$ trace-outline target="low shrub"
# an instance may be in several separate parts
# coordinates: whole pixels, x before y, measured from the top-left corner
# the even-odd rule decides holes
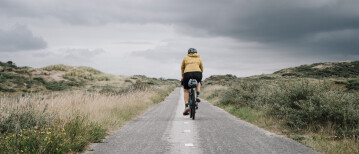
[[[46,89],[54,91],[59,91],[67,89],[71,87],[80,87],[84,85],[84,82],[82,81],[58,81],[60,82],[56,81],[52,81],[50,82],[45,82],[45,85],[43,85],[47,88]]]
[[[102,128],[102,126],[88,121],[85,117],[77,116],[65,123],[63,127],[56,125],[53,120],[49,127],[38,127],[37,125],[28,127],[25,127],[21,130],[10,133],[3,133],[0,137],[0,151],[6,151],[6,153],[58,153],[79,152],[83,151],[86,146],[90,143],[94,142],[98,142],[105,137],[106,133],[106,129]]]
[[[282,76],[284,77],[289,76],[300,77],[301,75],[297,73],[283,73]]]
[[[46,89],[54,91],[60,91],[68,88],[68,85],[63,81],[58,82],[54,81],[50,82],[47,82],[45,85]]]
[[[17,105],[4,110],[0,115],[0,153],[4,152],[7,153],[57,153],[80,152],[84,150],[85,146],[92,142],[99,142],[106,134],[106,129],[100,125],[93,122],[90,122],[88,118],[83,116],[77,115],[70,116],[68,119],[64,120],[59,119],[55,114],[48,111],[46,106],[40,111],[34,103],[26,103]],[[12,99],[6,99],[12,102],[18,102],[20,98],[14,98]]]
[[[329,127],[333,128],[335,135],[343,137],[348,136],[354,137],[359,129],[359,93],[354,91],[350,92],[342,88],[336,88],[333,83],[326,82],[314,83],[307,80],[303,80],[299,81],[295,80],[282,81],[284,80],[277,81],[265,80],[267,81],[244,80],[237,85],[233,85],[219,95],[215,95],[221,97],[220,103],[224,105],[231,105],[235,107],[248,107],[265,111],[266,115],[277,117],[293,130],[310,130],[315,132],[323,128]]]
[[[346,88],[349,90],[359,90],[359,80],[349,80],[346,84]]]

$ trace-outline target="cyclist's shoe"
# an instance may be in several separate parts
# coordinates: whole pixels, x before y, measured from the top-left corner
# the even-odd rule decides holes
[[[188,107],[186,107],[183,113],[183,115],[188,115],[190,110],[190,108]]]
[[[196,102],[201,102],[200,97],[198,95],[196,98]]]

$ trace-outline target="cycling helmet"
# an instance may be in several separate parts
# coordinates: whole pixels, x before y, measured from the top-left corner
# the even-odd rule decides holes
[[[189,49],[188,50],[188,54],[193,53],[197,53],[197,50],[195,48],[191,48]]]

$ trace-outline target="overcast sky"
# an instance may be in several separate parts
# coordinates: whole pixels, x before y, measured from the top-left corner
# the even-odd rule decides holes
[[[239,76],[247,76],[273,72],[283,68],[317,62],[359,60],[359,0],[204,0],[75,0],[0,0],[0,61],[7,61],[11,60],[20,66],[42,67],[53,64],[62,64],[80,66],[89,66],[105,72],[120,75],[145,75],[151,77],[180,78],[180,67],[182,59],[187,53],[188,48],[196,48],[204,63],[204,78],[216,74],[233,74]]]

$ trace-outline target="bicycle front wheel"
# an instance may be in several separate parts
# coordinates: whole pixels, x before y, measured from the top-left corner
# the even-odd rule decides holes
[[[195,117],[196,111],[196,102],[195,97],[193,94],[191,97],[191,104],[190,108],[191,112],[190,110],[192,116],[191,117],[194,121]]]
[[[194,105],[192,108],[191,106],[191,112],[190,110],[192,117],[192,119],[195,120],[195,114],[196,110]]]

